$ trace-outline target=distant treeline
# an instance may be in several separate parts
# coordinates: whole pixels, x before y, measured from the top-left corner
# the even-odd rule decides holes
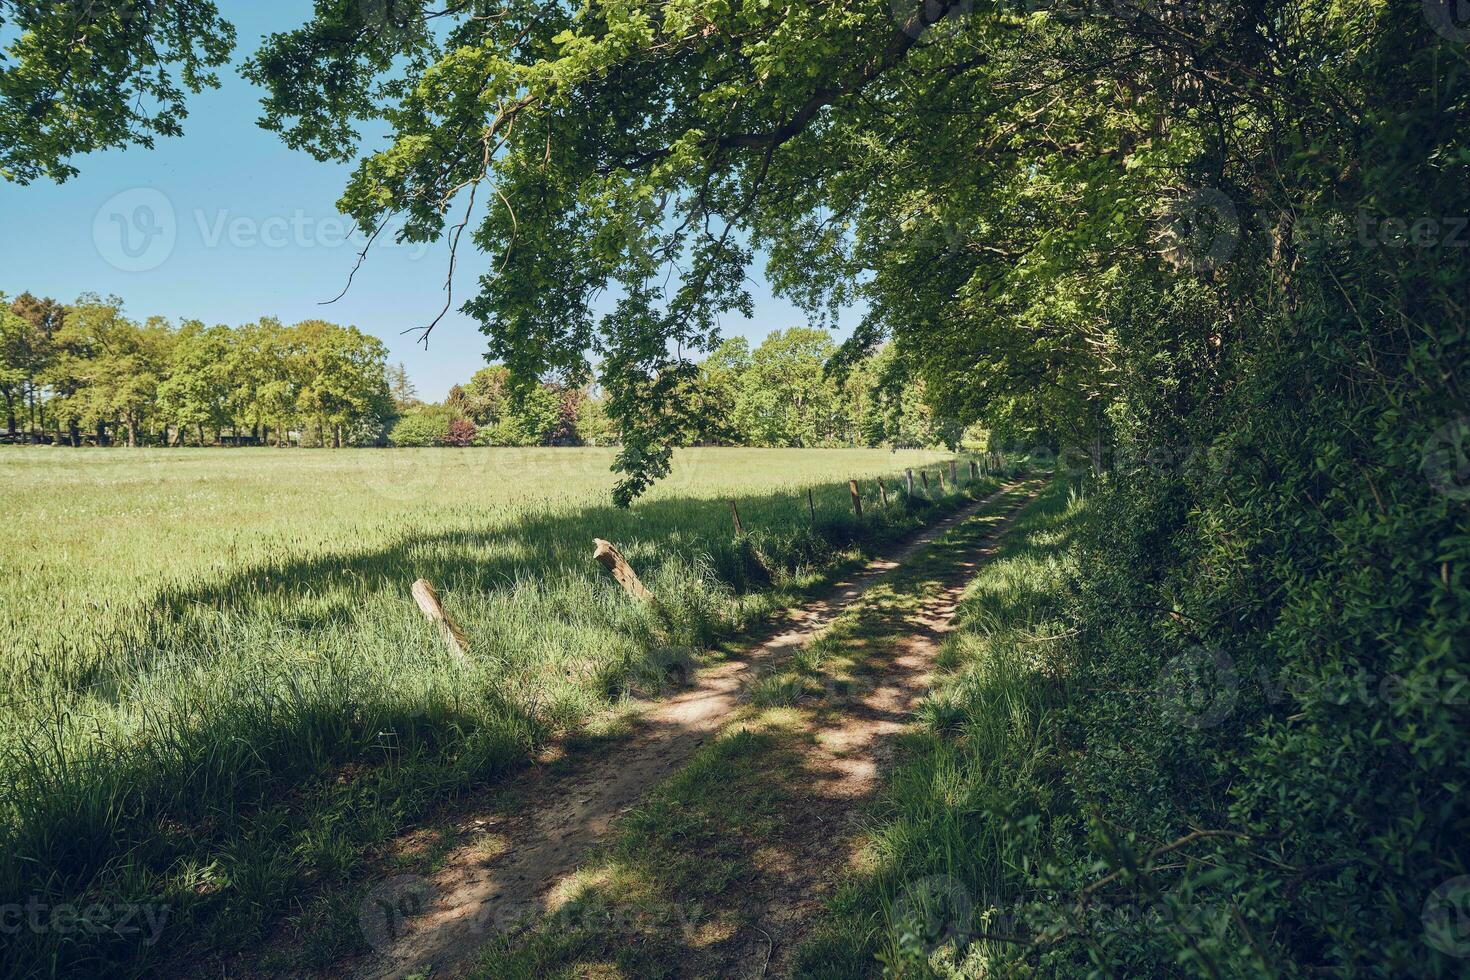
[[[9,302],[0,295],[0,385],[8,439],[73,445],[273,445],[277,446],[614,445],[619,435],[605,413],[600,388],[544,382],[516,393],[506,368],[492,364],[452,390],[443,404],[422,403],[403,365],[389,365],[383,342],[354,328],[312,319],[289,327],[271,318],[237,327],[129,319],[118,300],[85,296],[69,306],[26,293]],[[742,337],[727,341],[683,380],[690,422],[683,437],[687,444],[813,447],[956,445],[961,430],[936,420],[887,348],[838,376],[827,369],[837,347],[824,330],[795,328],[772,334],[753,351]]]
[[[743,336],[727,340],[707,358],[692,367],[681,400],[688,422],[680,441],[686,445],[732,445],[762,447],[956,446],[964,434],[962,427],[936,418],[924,402],[922,384],[912,381],[888,347],[839,374],[828,369],[838,349],[827,331],[800,327],[772,333],[752,351]],[[511,395],[508,369],[497,365],[480,370],[468,383],[453,388],[444,404],[407,407],[389,435],[394,445],[606,445],[618,443],[618,433],[606,415],[599,387],[580,389],[545,384],[515,405]]]

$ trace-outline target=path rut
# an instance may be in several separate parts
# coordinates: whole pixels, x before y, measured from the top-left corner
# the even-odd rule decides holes
[[[895,552],[868,564],[857,574],[836,584],[828,596],[799,608],[793,625],[734,660],[698,674],[690,688],[654,705],[635,721],[633,734],[607,754],[551,775],[536,770],[524,777],[533,783],[530,808],[509,818],[496,818],[493,830],[509,844],[500,857],[489,862],[471,846],[451,854],[427,891],[422,913],[406,921],[370,955],[357,962],[353,974],[363,980],[395,980],[427,972],[434,977],[460,976],[486,942],[531,914],[547,910],[552,897],[619,817],[685,764],[729,719],[741,704],[744,684],[753,671],[782,659],[818,635],[832,620],[908,557],[997,500],[1024,485],[1018,480],[922,532]],[[876,762],[859,758],[877,737],[900,723],[891,719],[906,711],[914,692],[912,672],[933,650],[918,651],[912,664],[901,658],[894,665],[901,671],[869,696],[884,701],[872,706],[889,720],[857,725],[828,744],[833,767],[846,768],[853,795],[862,796],[876,778]],[[936,625],[952,616],[957,592],[936,613]]]

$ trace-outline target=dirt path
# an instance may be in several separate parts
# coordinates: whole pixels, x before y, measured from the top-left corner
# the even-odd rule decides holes
[[[979,566],[991,556],[1014,518],[1035,497],[1034,492],[1016,500],[980,543],[947,568],[940,585],[894,628],[892,648],[876,655],[866,666],[881,680],[839,714],[815,728],[811,746],[802,754],[801,777],[806,789],[786,816],[782,867],[765,869],[765,879],[751,911],[765,946],[763,961],[756,947],[726,963],[722,976],[789,976],[799,941],[824,907],[845,868],[851,864],[864,813],[881,787],[882,776],[894,757],[897,736],[912,723],[914,712],[928,693],[936,657],[953,625],[958,606]],[[759,974],[748,970],[751,962],[762,962]]]
[[[678,769],[733,716],[740,705],[745,681],[759,668],[779,661],[812,639],[877,582],[920,549],[1022,484],[1018,482],[959,512],[915,537],[897,552],[869,564],[858,574],[837,584],[830,596],[801,608],[793,617],[795,625],[749,651],[740,659],[700,673],[691,688],[653,706],[635,722],[633,735],[607,754],[553,774],[533,771],[524,795],[533,804],[511,818],[486,819],[504,844],[501,856],[487,862],[483,851],[473,846],[453,852],[422,894],[422,911],[379,939],[376,952],[356,963],[353,975],[370,980],[394,980],[427,972],[434,977],[459,976],[485,942],[530,915],[547,909],[549,899],[620,816]],[[915,634],[885,671],[883,682],[819,739],[820,753],[813,763],[826,772],[823,798],[851,803],[872,794],[881,762],[878,743],[899,729],[921,693],[930,662],[964,586],[962,581],[933,599],[913,625]],[[808,887],[787,888],[787,908],[771,908],[771,918],[793,923],[807,903]],[[978,556],[956,568],[957,577],[973,571]]]

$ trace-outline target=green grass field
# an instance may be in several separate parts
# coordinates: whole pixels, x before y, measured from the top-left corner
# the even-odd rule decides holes
[[[7,572],[0,621],[7,679],[0,708],[0,900],[111,909],[142,902],[166,911],[166,937],[226,952],[248,942],[281,913],[299,913],[314,884],[352,874],[364,849],[439,799],[492,780],[557,734],[572,732],[634,692],[657,686],[666,647],[701,649],[793,599],[864,548],[913,529],[935,505],[925,499],[883,510],[872,477],[927,465],[932,479],[944,455],[874,451],[690,450],[679,454],[674,476],[628,512],[608,506],[610,450],[94,451],[36,448],[0,451],[0,546]],[[6,938],[3,966],[13,976],[67,969],[143,970],[164,951],[102,924],[99,928],[33,929]],[[434,583],[473,644],[468,667],[446,654],[409,599],[408,586],[420,576]],[[591,559],[594,536],[615,541],[661,600],[656,610],[630,602]],[[863,478],[867,517],[854,520],[845,482]],[[749,536],[735,538],[727,504],[737,501]],[[806,488],[814,488],[816,522],[809,517]]]

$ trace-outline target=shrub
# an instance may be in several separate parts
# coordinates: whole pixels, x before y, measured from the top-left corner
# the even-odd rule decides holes
[[[442,405],[424,405],[411,408],[404,412],[389,432],[389,443],[396,447],[418,447],[441,446],[448,444],[451,427],[458,420],[453,409]]]
[[[450,422],[444,443],[450,446],[462,448],[470,446],[475,442],[477,435],[477,428],[470,420],[462,418],[457,418]]]

